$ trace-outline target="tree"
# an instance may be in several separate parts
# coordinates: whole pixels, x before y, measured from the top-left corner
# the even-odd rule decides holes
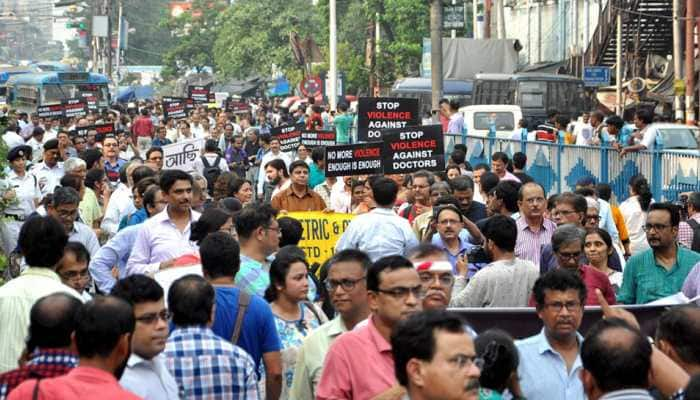
[[[124,54],[124,64],[131,65],[160,65],[163,61],[163,49],[167,49],[173,46],[173,38],[166,24],[159,23],[168,19],[168,0],[123,0],[123,14],[133,32],[128,35],[128,46]]]
[[[217,72],[224,76],[242,79],[255,75],[268,76],[273,72],[273,67],[277,67],[286,73],[299,76],[300,68],[294,60],[289,41],[289,32],[296,31],[302,39],[309,35],[316,36],[321,25],[316,7],[308,0],[238,0],[222,15],[219,24],[220,28],[214,46],[214,56]]]
[[[174,40],[174,46],[170,47],[163,55],[164,72],[163,77],[179,77],[184,75],[186,71],[193,69],[201,73],[205,67],[214,67],[213,46],[219,30],[219,15],[228,8],[228,1],[196,0],[192,2],[191,9],[184,12],[179,16],[172,18],[167,18],[163,23],[177,39]]]

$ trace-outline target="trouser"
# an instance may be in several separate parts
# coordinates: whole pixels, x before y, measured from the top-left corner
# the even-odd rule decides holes
[[[18,238],[21,227],[23,223],[22,221],[9,220],[5,219],[0,225],[0,235],[2,239],[2,249],[7,256],[17,247]]]

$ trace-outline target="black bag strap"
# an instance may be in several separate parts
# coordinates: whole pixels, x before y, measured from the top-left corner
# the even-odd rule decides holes
[[[32,400],[38,400],[39,398],[39,390],[40,380],[42,379],[37,379],[34,387],[32,396]]]
[[[211,168],[211,164],[210,166],[209,163],[206,157],[205,156],[201,156],[202,161],[204,165],[205,169]]]
[[[239,338],[242,326],[243,319],[249,305],[251,297],[250,294],[242,289],[238,289],[240,290],[239,294],[237,316],[232,334],[231,343],[235,345]]]
[[[324,323],[324,321],[319,314],[316,309],[316,308],[313,303],[307,300],[305,300],[300,303],[304,306],[305,306],[312,312],[319,323],[319,325]]]

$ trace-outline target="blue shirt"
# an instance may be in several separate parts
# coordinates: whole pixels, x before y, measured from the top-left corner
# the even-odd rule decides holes
[[[119,230],[121,230],[129,226],[137,225],[142,223],[148,219],[148,215],[144,206],[142,208],[122,219],[122,222],[120,223]]]
[[[152,140],[152,146],[155,147],[162,147],[166,145],[172,144],[172,142],[170,139],[166,138],[164,139],[156,138]]]
[[[259,296],[251,295],[250,303],[244,317],[239,338],[236,344],[245,350],[252,358],[258,371],[260,366],[263,354],[280,351],[282,347],[276,328],[273,314],[268,303]],[[230,341],[233,335],[233,331],[238,311],[238,301],[240,289],[233,287],[215,286],[216,298],[216,312],[212,329],[215,334]]]
[[[452,254],[447,248],[438,233],[434,235],[432,239],[432,244],[438,247],[443,250],[452,266],[453,274],[457,274],[456,264],[458,257],[462,255],[469,254],[474,248],[479,246],[471,245],[466,238],[462,239],[462,233],[461,231],[458,237],[459,241],[459,249],[456,254]],[[463,229],[463,231],[467,231]],[[468,237],[468,233],[466,236]]]
[[[586,396],[579,376],[582,365],[580,354],[580,346],[583,341],[583,337],[577,333],[579,345],[579,353],[570,371],[567,371],[566,363],[561,355],[554,350],[547,339],[543,328],[540,334],[515,342],[519,352],[520,360],[518,371],[523,397],[530,399],[571,400],[585,400]]]
[[[104,293],[110,293],[116,282],[111,273],[112,266],[117,265],[119,270],[119,275],[120,279],[126,276],[126,265],[141,225],[134,225],[121,230],[104,245],[100,248],[90,262],[89,268],[91,275],[100,290]]]
[[[104,169],[107,176],[110,182],[114,183],[119,182],[119,169],[127,163],[127,161],[118,157],[116,164],[114,166],[107,160],[104,161]]]

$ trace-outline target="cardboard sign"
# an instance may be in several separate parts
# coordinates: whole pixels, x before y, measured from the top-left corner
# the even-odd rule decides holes
[[[64,110],[62,104],[53,104],[51,105],[43,105],[37,107],[37,115],[42,118],[62,118],[64,115]]]
[[[358,102],[358,141],[363,142],[376,141],[381,140],[381,129],[388,129],[403,128],[407,126],[418,126],[420,121],[419,114],[419,106],[418,99],[404,98],[360,98]]]
[[[325,161],[325,176],[334,176],[369,175],[382,173],[382,142],[371,142],[348,145],[339,145],[326,147]]]
[[[204,146],[204,139],[190,139],[192,140],[183,141],[168,145],[162,147],[163,151],[163,169],[178,169],[189,173],[194,171],[194,164],[197,158],[201,155],[201,151]]]
[[[304,130],[301,134],[301,144],[307,147],[314,147],[323,146],[321,147],[334,146],[336,143],[336,131],[308,131]]]
[[[85,99],[80,98],[76,99],[71,99],[63,100],[62,104],[64,111],[64,117],[66,118],[81,117],[85,116],[89,113],[87,102]]]
[[[280,147],[282,152],[295,152],[301,143],[302,125],[297,123],[297,125],[279,126],[281,127],[272,128],[270,131],[272,137],[277,138],[280,142]]]
[[[442,130],[440,125],[431,125],[429,126],[413,126],[401,129],[390,129],[382,131],[383,139],[383,165],[385,174],[394,174],[411,173],[423,169],[431,171],[441,171],[445,169],[444,147]]]
[[[177,101],[163,102],[163,112],[165,118],[176,119],[181,119],[187,117],[186,103],[184,99],[183,100]]]
[[[188,98],[192,99],[195,104],[202,104],[209,103],[210,101],[211,84],[201,86],[203,85],[188,86]]]
[[[279,217],[287,216],[295,219],[302,223],[303,231],[301,240],[298,245],[305,253],[309,264],[317,263],[322,263],[333,256],[336,244],[354,217],[354,214],[313,212],[291,212],[293,213],[280,214]]]

